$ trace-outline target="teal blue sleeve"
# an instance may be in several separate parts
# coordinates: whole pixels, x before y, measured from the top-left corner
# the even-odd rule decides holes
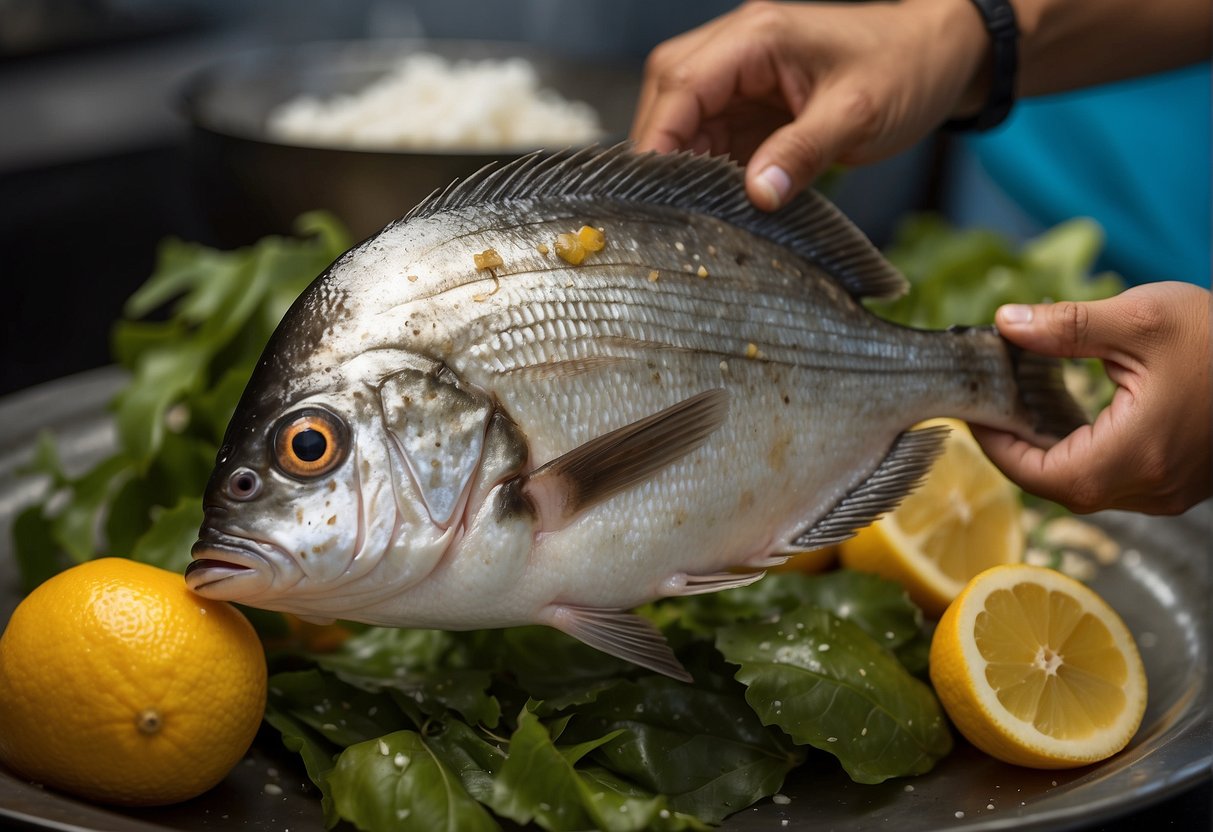
[[[1079,215],[1093,218],[1103,227],[1107,238],[1102,267],[1118,271],[1130,284],[1162,280],[1181,280],[1210,286],[1210,187],[1210,63],[1206,62],[1183,70],[1082,91],[1021,101],[1006,124],[991,133],[964,138],[992,179],[1035,220],[1047,227]]]

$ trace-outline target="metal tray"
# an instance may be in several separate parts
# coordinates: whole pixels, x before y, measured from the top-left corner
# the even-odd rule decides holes
[[[927,776],[870,786],[852,783],[836,765],[808,766],[792,773],[783,791],[790,803],[766,802],[728,818],[723,830],[767,830],[802,826],[851,832],[863,830],[1059,830],[1090,826],[1165,799],[1210,777],[1213,749],[1208,663],[1210,636],[1210,557],[1213,504],[1205,503],[1179,518],[1155,518],[1111,512],[1095,517],[1125,548],[1118,562],[1101,568],[1091,584],[1121,613],[1138,641],[1149,678],[1150,700],[1141,729],[1126,751],[1098,765],[1070,771],[1042,772],[1008,766],[989,759],[960,740],[955,751]],[[257,739],[248,757],[215,789],[192,801],[165,808],[125,811],[100,808],[47,790],[0,770],[0,818],[49,829],[130,832],[225,829],[319,832],[324,829],[318,799],[294,757],[283,750],[274,732],[266,731]],[[123,380],[119,372],[109,369],[70,377],[0,400],[0,621],[6,622],[20,598],[9,532],[15,513],[38,497],[44,484],[18,472],[28,461],[39,429],[55,432],[64,462],[71,468],[84,469],[111,450],[115,437],[104,407]]]

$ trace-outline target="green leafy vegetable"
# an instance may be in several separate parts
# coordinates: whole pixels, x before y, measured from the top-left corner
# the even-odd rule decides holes
[[[325,777],[332,791],[336,812],[362,830],[415,830],[423,832],[476,832],[501,828],[490,814],[470,795],[457,774],[448,767],[417,732],[404,730],[350,746],[341,753],[334,768]]]
[[[1102,243],[1102,231],[1096,223],[1086,219],[1069,220],[1017,249],[1006,238],[985,229],[958,231],[936,216],[924,215],[907,218],[886,254],[911,282],[912,290],[896,301],[871,304],[881,316],[908,325],[930,328],[991,323],[996,308],[1003,303],[1034,303],[1049,300],[1092,300],[1111,296],[1125,288],[1119,277],[1109,273],[1090,275]]]
[[[777,792],[805,758],[834,756],[855,781],[867,783],[924,772],[949,750],[951,740],[932,690],[917,678],[925,675],[929,628],[899,587],[874,577],[841,571],[821,576],[780,574],[728,593],[657,602],[640,610],[662,630],[695,678],[693,686],[662,679],[542,626],[464,633],[354,627],[341,646],[321,650],[279,614],[247,610],[269,648],[273,673],[265,718],[299,759],[317,790],[328,827],[344,821],[364,830],[498,829],[502,820],[554,830],[701,829]],[[228,420],[266,341],[297,294],[351,244],[346,232],[323,214],[302,218],[298,238],[268,238],[247,249],[223,252],[176,240],[163,243],[155,274],[129,301],[112,337],[114,356],[132,375],[113,405],[119,449],[82,474],[63,470],[52,436],[40,436],[27,472],[45,482],[44,498],[15,516],[14,550],[26,590],[75,562],[105,554],[125,555],[170,569],[183,569],[201,518],[201,495]],[[905,299],[873,308],[895,321],[925,327],[988,323],[999,303],[1050,298],[1092,299],[1121,289],[1115,276],[1089,276],[1101,241],[1098,228],[1085,220],[1068,223],[1018,249],[987,231],[958,231],[931,217],[911,218],[889,253],[915,287]]]
[[[777,793],[788,772],[802,761],[804,755],[779,733],[766,729],[734,686],[720,692],[691,687],[660,677],[647,676],[634,681],[619,682],[599,695],[592,704],[577,710],[564,737],[612,736],[593,752],[595,757],[607,767],[655,793],[667,795],[671,809],[714,823],[754,802],[756,795],[767,796]]]
[[[300,755],[308,775],[321,792],[321,805],[326,827],[333,827],[340,819],[333,802],[331,791],[326,778],[335,765],[335,756],[339,750],[301,722],[288,714],[274,708],[271,702],[263,719],[280,733],[284,745],[287,749]]]
[[[909,674],[896,658],[858,626],[819,608],[804,608],[770,623],[740,624],[720,630],[716,641],[727,660],[741,666],[736,678],[747,686],[746,698],[765,723],[781,726],[798,743],[811,745],[837,757],[851,778],[862,783],[879,783],[888,778],[926,772],[951,749],[951,736],[938,702],[929,687]]]
[[[520,716],[518,727],[510,741],[510,750],[496,782],[492,802],[493,808],[501,815],[523,824],[533,822],[553,832],[569,830],[598,829],[626,832],[631,830],[705,828],[692,818],[670,811],[665,798],[650,793],[605,770],[596,768],[578,768],[576,764],[587,754],[617,736],[617,731],[572,746],[558,747],[549,731],[532,712],[526,711]]]
[[[154,276],[127,301],[126,318],[115,325],[111,342],[116,360],[132,374],[113,406],[119,441],[118,451],[77,477],[62,471],[47,440],[41,440],[32,469],[48,478],[47,498],[27,511],[13,529],[14,548],[28,589],[70,563],[103,554],[130,555],[161,565],[179,566],[188,555],[188,547],[169,552],[186,538],[185,529],[201,525],[201,497],[221,437],[261,350],[293,299],[350,244],[348,233],[327,216],[313,213],[299,220],[300,239],[270,237],[249,248],[224,252],[171,239],[162,244]],[[153,312],[171,303],[166,321],[134,320]]]

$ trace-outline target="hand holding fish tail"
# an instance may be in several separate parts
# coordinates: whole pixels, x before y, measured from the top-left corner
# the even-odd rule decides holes
[[[1115,507],[1157,514],[1178,514],[1213,493],[1213,440],[1210,417],[1213,407],[1210,355],[1210,291],[1184,283],[1161,283],[1135,287],[1111,299],[1089,303],[1065,303],[1002,307],[995,319],[1002,335],[1024,349],[1059,357],[1099,357],[1117,389],[1110,405],[1088,426],[1081,427],[1046,451],[1005,433],[978,427],[974,432],[989,456],[1010,477],[1027,490],[1083,513]]]

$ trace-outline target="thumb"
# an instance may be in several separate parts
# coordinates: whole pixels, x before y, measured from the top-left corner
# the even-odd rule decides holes
[[[1001,306],[995,314],[995,323],[1001,335],[1018,346],[1038,353],[1055,357],[1090,357],[1103,358],[1119,348],[1131,334],[1128,317],[1120,312],[1113,301],[1065,302],[1029,305],[1014,304]]]
[[[797,193],[806,187],[855,143],[864,126],[856,122],[853,107],[849,109],[834,102],[840,95],[813,100],[794,120],[773,132],[753,153],[746,170],[746,189],[751,201],[762,210],[773,211],[785,204]]]

